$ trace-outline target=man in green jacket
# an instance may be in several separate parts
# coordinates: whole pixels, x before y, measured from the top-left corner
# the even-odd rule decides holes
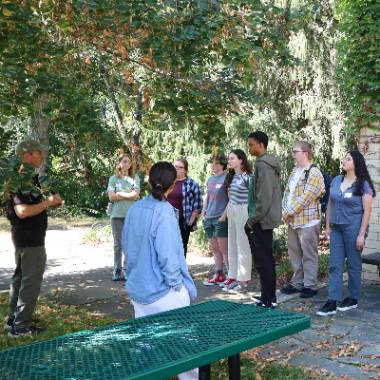
[[[272,308],[276,307],[276,280],[275,261],[273,255],[272,245],[273,239],[273,229],[280,225],[281,221],[281,192],[280,179],[281,169],[279,160],[275,156],[267,154],[268,137],[263,131],[255,131],[248,136],[248,144],[250,154],[257,157],[254,168],[254,175],[249,187],[248,211],[249,217],[245,227],[245,231],[248,237],[254,264],[259,275],[261,287],[261,296],[257,301],[257,305],[268,308]]]

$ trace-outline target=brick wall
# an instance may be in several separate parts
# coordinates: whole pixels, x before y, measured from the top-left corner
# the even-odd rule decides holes
[[[377,130],[373,129],[365,128],[360,131],[359,146],[360,151],[364,154],[369,171],[377,192],[376,198],[374,199],[372,212],[370,222],[369,234],[367,238],[365,248],[363,254],[370,253],[377,251],[380,251],[380,127]]]

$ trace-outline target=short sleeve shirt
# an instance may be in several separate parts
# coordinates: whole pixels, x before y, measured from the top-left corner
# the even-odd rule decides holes
[[[342,192],[340,187],[343,180],[343,176],[339,175],[332,180],[330,187],[331,215],[330,222],[336,224],[350,224],[358,218],[362,217],[364,211],[363,207],[362,196],[354,195],[355,191],[355,183],[343,192]],[[373,193],[368,181],[363,182],[363,194],[367,194],[372,195]]]
[[[7,216],[11,224],[11,229],[12,239],[15,246],[17,248],[33,247],[44,246],[47,227],[47,214],[45,210],[38,214],[24,219],[20,219],[15,212],[14,206],[23,204],[32,205],[42,202],[43,198],[41,195],[35,195],[31,193],[20,193],[11,194],[8,204]],[[38,177],[34,177],[35,184],[38,184]]]
[[[226,174],[224,173],[219,176],[211,176],[207,183],[207,207],[205,217],[205,219],[218,218],[222,215],[227,205],[228,201],[228,197],[227,190],[225,182]]]
[[[119,178],[115,176],[111,176],[108,183],[107,192],[129,191],[136,190],[140,190],[140,180],[137,174],[134,178],[127,176]],[[110,217],[113,218],[125,218],[127,212],[129,207],[136,201],[132,200],[123,200],[121,201],[117,201],[113,203],[112,210]]]

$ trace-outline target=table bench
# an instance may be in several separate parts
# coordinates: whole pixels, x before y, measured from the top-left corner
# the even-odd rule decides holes
[[[310,327],[310,318],[302,314],[277,310],[266,309],[249,304],[242,304],[226,301],[214,300],[116,324],[92,330],[86,330],[10,349],[0,352],[0,380],[157,380],[164,379],[200,366],[199,379],[210,380],[210,364],[224,358],[229,357],[229,379],[240,379],[240,353],[247,350],[298,332]]]
[[[365,264],[377,265],[378,269],[378,273],[380,276],[380,251],[376,252],[375,252],[368,254],[362,255],[362,262]]]

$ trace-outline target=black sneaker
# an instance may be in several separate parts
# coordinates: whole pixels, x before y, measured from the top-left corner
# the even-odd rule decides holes
[[[22,326],[12,325],[12,329],[8,332],[8,336],[13,337],[27,336],[29,335],[42,333],[45,329],[45,328],[34,326]]]
[[[257,297],[253,297],[252,300],[253,300],[255,305],[259,307],[269,308],[273,309],[277,307],[277,305],[276,301],[266,301],[262,300],[261,296]]]
[[[285,287],[281,288],[281,293],[288,295],[294,294],[302,291],[301,290],[295,287],[291,284],[289,284]]]
[[[8,317],[8,318],[4,325],[4,330],[7,332],[11,331],[13,326],[14,317]]]
[[[302,288],[301,292],[300,293],[300,297],[303,298],[310,298],[316,295],[319,292],[316,290],[314,290],[310,288]]]
[[[112,280],[113,281],[125,281],[125,278],[123,273],[121,269],[116,269],[113,271]]]
[[[337,308],[337,310],[342,311],[347,311],[352,309],[356,309],[358,306],[358,301],[355,299],[347,297],[347,298],[344,299]]]
[[[330,300],[328,300],[323,306],[323,307],[316,312],[317,315],[322,316],[327,316],[336,314],[337,310],[337,305],[336,301]]]

